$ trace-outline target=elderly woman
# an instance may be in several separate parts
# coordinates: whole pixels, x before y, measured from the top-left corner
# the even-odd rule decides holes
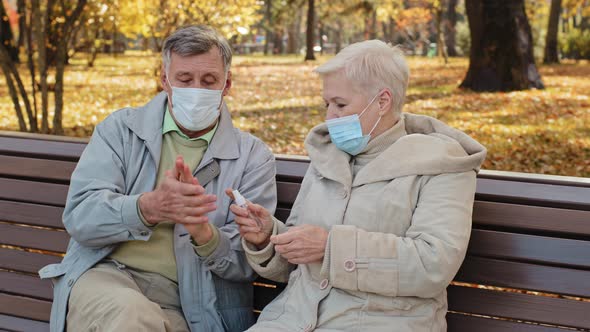
[[[446,289],[464,259],[469,238],[477,172],[486,155],[485,148],[467,135],[430,117],[401,113],[409,78],[409,69],[400,50],[376,39],[350,45],[329,61],[315,70],[322,78],[327,121],[311,130],[305,144],[311,163],[289,218],[285,224],[275,219],[261,206],[249,202],[246,208],[235,205],[230,206],[240,228],[249,264],[263,277],[280,282],[288,282],[287,288],[264,309],[251,331],[445,331],[447,306]]]

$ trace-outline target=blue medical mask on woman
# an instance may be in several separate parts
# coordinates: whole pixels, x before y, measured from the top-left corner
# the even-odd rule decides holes
[[[353,156],[355,156],[364,150],[368,144],[372,133],[380,121],[381,119],[381,115],[367,136],[362,134],[362,127],[360,122],[360,118],[367,110],[376,99],[381,92],[379,92],[363,110],[360,114],[353,114],[348,116],[327,120],[326,122],[332,142],[341,150]]]
[[[224,87],[220,90],[214,90],[198,88],[181,88],[171,86],[169,78],[167,80],[172,92],[172,106],[171,111],[176,121],[183,127],[191,131],[199,131],[207,128],[213,124],[219,116],[222,98],[222,94],[226,85],[227,79],[224,80]]]

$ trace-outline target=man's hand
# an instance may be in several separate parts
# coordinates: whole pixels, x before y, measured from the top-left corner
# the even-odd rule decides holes
[[[163,221],[167,221],[183,224],[198,244],[203,244],[209,241],[213,234],[208,221],[207,213],[215,211],[216,207],[216,195],[211,195],[205,194],[205,190],[192,175],[188,167],[184,162],[182,157],[178,157],[173,170],[166,170],[164,179],[154,191],[143,194],[139,200],[139,206],[144,217],[149,224],[156,224]]]
[[[323,259],[328,236],[328,231],[322,227],[304,224],[306,225],[290,227],[287,232],[277,235],[271,236],[270,240],[273,244],[276,252],[293,264],[304,264],[316,262],[321,262]]]
[[[241,207],[235,204],[230,205],[230,209],[235,215],[235,221],[238,225],[240,234],[245,240],[255,245],[260,249],[265,247],[269,243],[274,223],[269,211],[260,205],[247,202],[247,208]],[[226,189],[225,193],[233,199],[234,199],[231,189]],[[259,227],[257,223],[253,218],[257,218],[261,223],[263,227]]]

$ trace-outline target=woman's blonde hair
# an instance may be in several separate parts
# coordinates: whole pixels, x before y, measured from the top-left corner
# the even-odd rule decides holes
[[[322,77],[325,75],[344,70],[345,75],[360,92],[371,98],[384,88],[388,89],[392,92],[393,98],[393,109],[396,116],[401,113],[409,80],[409,68],[407,64],[402,50],[397,46],[391,46],[379,40],[369,40],[352,44],[344,48],[334,57],[314,70],[317,73]]]

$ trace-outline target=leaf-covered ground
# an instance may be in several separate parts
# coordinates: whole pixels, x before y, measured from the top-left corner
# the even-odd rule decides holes
[[[475,93],[456,89],[467,70],[467,59],[451,59],[450,65],[443,65],[439,59],[410,58],[411,76],[405,111],[433,116],[470,134],[488,148],[489,154],[483,168],[491,169],[590,177],[590,66],[588,62],[570,63],[551,66],[540,66],[540,71],[547,89],[505,93]],[[226,99],[232,112],[235,125],[256,135],[265,141],[275,153],[304,155],[303,141],[307,132],[324,119],[324,109],[321,97],[321,81],[311,70],[325,59],[310,63],[302,63],[301,57],[236,56],[234,61],[233,72],[234,83],[230,97]],[[86,68],[84,58],[76,58],[66,72],[64,127],[69,136],[89,136],[95,125],[117,108],[142,105],[156,93],[156,81],[154,77],[155,56],[138,54],[114,57],[99,57],[94,68]],[[0,79],[0,130],[17,130],[16,118],[3,75]]]

